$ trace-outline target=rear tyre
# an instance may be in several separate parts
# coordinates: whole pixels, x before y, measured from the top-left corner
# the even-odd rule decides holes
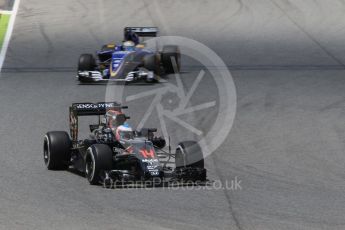
[[[87,150],[86,160],[85,165],[85,171],[86,177],[88,180],[90,184],[94,185],[101,184],[105,171],[113,169],[112,168],[112,151],[109,146],[108,146],[104,144],[95,144],[90,147]]]
[[[79,59],[78,66],[78,71],[94,71],[96,66],[96,62],[92,54],[82,54]]]
[[[61,131],[52,131],[54,132],[49,132],[45,135],[44,139],[43,150],[44,161],[46,166],[49,170],[56,170],[69,168],[68,167],[71,155],[70,150],[72,146],[72,143],[69,136],[67,132]]]
[[[182,168],[186,167],[199,168],[203,169],[204,167],[204,159],[201,147],[200,146],[197,142],[193,141],[185,141],[180,143],[176,149],[175,162],[176,168]]]
[[[181,57],[179,48],[177,47],[179,46],[169,45],[168,46],[164,46],[162,51],[161,56],[162,63],[166,73],[169,74],[176,73],[180,72],[180,61]]]

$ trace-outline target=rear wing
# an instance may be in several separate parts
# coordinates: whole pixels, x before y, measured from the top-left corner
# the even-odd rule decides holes
[[[70,134],[72,141],[77,142],[78,140],[78,117],[81,116],[96,116],[105,115],[109,110],[113,110],[121,112],[123,108],[124,109],[125,109],[129,108],[127,106],[123,106],[119,103],[115,102],[105,102],[91,103],[87,102],[85,103],[73,103],[69,108],[70,131]]]
[[[125,27],[124,30],[124,35],[126,38],[126,34],[130,32],[134,32],[136,34],[140,37],[156,37],[158,33],[159,32],[158,27]]]
[[[73,103],[71,107],[70,107],[77,116],[86,116],[99,115],[103,115],[109,110],[115,110],[121,112],[121,109],[125,109],[129,107],[125,106],[121,106],[121,104],[116,102],[100,102],[96,103]]]

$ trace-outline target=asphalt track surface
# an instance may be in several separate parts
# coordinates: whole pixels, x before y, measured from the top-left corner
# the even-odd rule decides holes
[[[328,0],[288,0],[146,1],[66,1],[22,0],[20,6],[0,81],[0,127],[1,131],[0,190],[0,229],[241,229],[279,230],[290,229],[345,229],[345,152],[345,106],[344,75],[345,51],[344,40],[345,34],[344,1]],[[164,189],[144,190],[130,189],[108,190],[95,186],[90,186],[83,177],[64,171],[53,172],[45,169],[42,157],[42,137],[48,130],[68,130],[67,107],[74,101],[104,101],[105,86],[78,85],[74,78],[74,71],[79,54],[96,50],[100,45],[121,37],[122,28],[127,25],[145,26],[150,25],[159,26],[163,35],[177,35],[196,39],[213,49],[230,68],[237,91],[237,113],[233,128],[221,147],[206,160],[211,179],[231,180],[237,177],[241,180],[242,190],[230,191],[215,189]],[[207,83],[200,83],[205,98],[210,95]],[[140,102],[130,109],[131,116],[136,110],[146,109]],[[129,91],[142,91],[144,86],[129,86]],[[192,71],[186,71],[185,79],[194,76]],[[147,86],[148,90],[158,86]]]

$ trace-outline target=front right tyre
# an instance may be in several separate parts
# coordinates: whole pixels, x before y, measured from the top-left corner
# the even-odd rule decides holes
[[[95,59],[92,54],[81,54],[78,61],[78,71],[94,71],[96,66],[96,62]]]
[[[88,148],[87,151],[85,162],[85,173],[86,177],[90,184],[95,185],[100,184],[102,183],[102,179],[104,179],[105,172],[111,170],[112,168],[113,157],[113,153],[109,146],[104,144],[94,144]]]

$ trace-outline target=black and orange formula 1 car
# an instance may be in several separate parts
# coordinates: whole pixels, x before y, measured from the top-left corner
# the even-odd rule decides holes
[[[195,141],[184,141],[179,143],[173,154],[169,143],[166,149],[166,142],[164,138],[155,135],[157,129],[153,128],[144,128],[140,130],[132,130],[127,121],[130,118],[121,111],[126,108],[115,102],[103,102],[101,103],[75,103],[70,106],[70,134],[64,131],[52,131],[45,134],[43,143],[44,163],[49,170],[65,169],[74,170],[84,173],[88,181],[92,184],[116,185],[137,182],[153,182],[157,184],[173,181],[201,182],[206,180],[206,170],[204,167],[204,159],[201,147]],[[98,124],[90,124],[90,137],[86,139],[78,140],[78,118],[81,116],[98,116]]]

